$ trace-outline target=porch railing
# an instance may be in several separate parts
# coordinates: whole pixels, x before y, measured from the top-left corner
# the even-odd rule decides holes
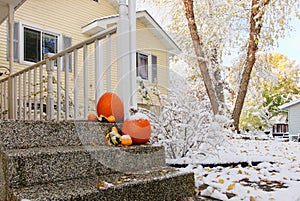
[[[112,44],[112,36],[116,33],[117,27],[111,27],[83,41],[54,55],[46,54],[45,59],[25,69],[11,75],[12,92],[13,118],[26,120],[49,119],[65,120],[74,119],[86,119],[89,112],[94,111],[98,99],[103,92],[112,90],[112,77],[111,73],[112,65],[111,52]],[[0,80],[0,118],[4,119],[8,118],[8,95],[7,97],[9,77]]]

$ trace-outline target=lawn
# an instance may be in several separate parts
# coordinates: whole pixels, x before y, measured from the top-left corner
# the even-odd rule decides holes
[[[230,200],[238,201],[242,200],[259,201],[277,200],[282,201],[295,201],[300,200],[300,143],[294,142],[281,142],[273,140],[235,139],[231,139],[221,148],[220,148],[217,155],[207,157],[200,161],[189,160],[189,165],[184,168],[180,168],[181,171],[193,171],[195,174],[195,179],[196,191],[200,197],[208,197],[220,200]]]

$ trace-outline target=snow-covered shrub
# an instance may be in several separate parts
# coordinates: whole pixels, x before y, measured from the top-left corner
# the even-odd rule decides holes
[[[218,149],[222,143],[226,142],[226,135],[232,132],[224,127],[230,121],[227,117],[219,115],[214,116],[211,109],[210,103],[205,92],[204,86],[194,83],[192,84],[187,84],[183,87],[181,86],[182,90],[169,90],[168,95],[160,94],[157,89],[155,90],[143,86],[143,90],[148,90],[144,95],[155,91],[161,104],[161,108],[160,115],[145,109],[140,109],[140,111],[147,114],[151,122],[153,130],[151,139],[154,144],[161,144],[165,146],[167,158],[170,159],[181,159],[176,161],[178,162],[182,159],[186,162],[193,162],[190,160],[196,160],[207,157],[211,154],[217,154]]]

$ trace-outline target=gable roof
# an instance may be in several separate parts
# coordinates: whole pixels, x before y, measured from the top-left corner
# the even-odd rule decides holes
[[[287,103],[281,106],[279,106],[279,109],[284,110],[286,110],[295,105],[299,104],[300,103],[300,99],[297,99],[297,100]]]
[[[142,10],[144,11],[137,11],[136,16],[136,18],[146,25],[153,34],[166,46],[168,50],[175,54],[180,54],[181,50],[175,42],[162,28],[146,10]],[[117,23],[119,14],[115,14],[115,15],[106,16],[101,18],[98,18],[94,20],[86,25],[82,27],[82,33],[90,35],[92,35],[107,28],[107,25],[115,23]]]
[[[25,1],[26,0],[0,0],[0,23],[1,25],[3,21],[7,18],[8,14],[8,9],[9,9],[8,5],[11,4],[15,9],[15,10],[21,6]]]

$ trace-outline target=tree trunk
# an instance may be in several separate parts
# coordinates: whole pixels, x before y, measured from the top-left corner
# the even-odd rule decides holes
[[[235,104],[235,105],[232,116],[234,121],[233,123],[235,128],[239,133],[239,125],[240,117],[242,110],[247,91],[248,86],[252,70],[256,60],[256,56],[255,55],[257,51],[258,48],[259,38],[262,26],[262,18],[264,14],[263,8],[268,4],[269,4],[270,0],[262,0],[262,3],[260,3],[260,0],[252,0],[250,20],[250,24],[249,43],[247,49],[247,55],[246,66],[243,72],[242,77],[239,88],[239,90]]]
[[[198,63],[205,86],[208,95],[211,103],[213,112],[214,114],[218,114],[219,112],[219,103],[217,98],[216,95],[214,87],[212,83],[212,80],[209,73],[206,62],[204,60],[204,54],[202,50],[200,45],[200,41],[198,33],[194,15],[193,4],[193,0],[183,0],[185,11],[186,18],[188,22],[188,25],[193,43],[194,48]]]

